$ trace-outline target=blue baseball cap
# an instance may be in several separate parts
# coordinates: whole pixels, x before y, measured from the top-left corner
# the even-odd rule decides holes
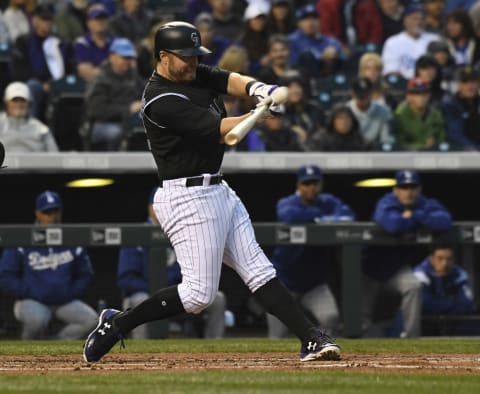
[[[417,172],[413,170],[401,170],[396,173],[395,177],[396,181],[396,186],[411,185],[420,185],[420,178]]]
[[[95,3],[89,7],[87,13],[87,19],[103,18],[107,18],[111,15],[107,9],[103,4],[99,3]]]
[[[58,209],[62,208],[62,202],[61,198],[58,193],[51,191],[47,190],[37,196],[36,201],[36,210],[44,212],[48,210],[57,208]]]
[[[117,54],[123,57],[129,57],[133,58],[138,56],[137,55],[135,48],[133,44],[129,39],[125,38],[118,38],[114,39],[110,47],[110,51],[112,54],[112,52]]]
[[[425,14],[425,10],[423,4],[420,2],[411,2],[405,7],[404,11],[403,16],[407,16],[413,13],[419,12],[423,14]]]
[[[314,16],[312,17],[318,18],[319,16],[318,12],[314,4],[308,4],[304,6],[297,10],[295,15],[297,20],[300,20],[309,17]]]
[[[297,173],[297,181],[298,183],[302,183],[309,180],[315,180],[320,181],[324,178],[323,177],[322,173],[319,167],[315,165],[305,165],[301,167],[300,168]]]

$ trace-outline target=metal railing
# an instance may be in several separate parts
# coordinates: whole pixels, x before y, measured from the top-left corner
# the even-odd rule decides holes
[[[386,234],[371,222],[295,225],[287,225],[280,223],[254,223],[257,240],[261,245],[335,245],[340,248],[342,313],[344,326],[343,335],[347,337],[360,337],[362,333],[361,324],[361,298],[362,294],[361,271],[361,248],[366,245],[403,245],[428,244],[435,240],[435,235],[422,231],[395,236]],[[26,225],[0,225],[0,247],[29,246],[56,246],[60,245],[71,246],[81,245],[87,247],[118,246],[134,246],[143,245],[149,248],[149,285],[151,293],[166,284],[166,249],[169,244],[167,239],[160,227],[143,224],[130,224],[114,223],[112,224],[65,224],[49,227]],[[480,242],[480,222],[457,222],[449,233],[449,239],[462,245],[462,264],[469,273],[473,272],[473,249],[475,244]],[[153,326],[154,337],[165,337],[167,328],[163,322],[159,322]],[[474,283],[474,276],[470,274],[470,279]]]

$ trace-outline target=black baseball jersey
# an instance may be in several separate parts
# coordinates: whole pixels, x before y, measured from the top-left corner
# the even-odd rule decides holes
[[[160,180],[194,176],[204,173],[215,173],[219,171],[225,150],[225,145],[220,143],[220,121],[227,115],[222,101],[218,96],[226,93],[228,82],[229,72],[204,65],[198,65],[196,79],[190,83],[182,84],[165,79],[155,71],[144,89],[142,111],[143,121],[149,142],[150,149],[153,154],[158,170]]]

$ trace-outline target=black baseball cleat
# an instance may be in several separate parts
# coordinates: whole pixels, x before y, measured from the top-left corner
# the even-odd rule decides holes
[[[322,331],[317,329],[313,333],[312,338],[302,344],[300,354],[300,361],[325,360],[340,360],[340,347],[336,344],[335,344],[333,339]]]
[[[122,312],[115,309],[104,309],[101,313],[96,327],[88,336],[85,343],[83,351],[83,357],[86,362],[91,362],[100,360],[104,355],[108,353],[115,344],[119,341],[121,342],[121,348],[124,348],[123,336],[113,323],[113,318]]]

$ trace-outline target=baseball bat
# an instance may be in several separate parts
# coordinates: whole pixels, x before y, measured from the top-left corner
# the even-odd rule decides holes
[[[288,97],[288,87],[280,87],[263,101],[259,103],[250,116],[239,123],[234,127],[225,135],[224,140],[226,144],[232,146],[238,144],[253,127],[258,120],[268,109],[271,104],[281,104],[285,103]]]

